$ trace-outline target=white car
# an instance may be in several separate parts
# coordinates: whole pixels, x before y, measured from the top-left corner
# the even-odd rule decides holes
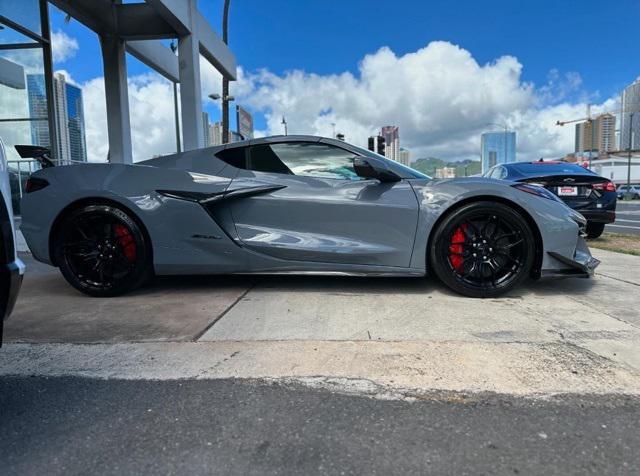
[[[2,197],[0,204],[0,325],[0,346],[2,342],[2,331],[4,322],[9,316],[13,308],[21,285],[25,267],[17,255],[15,233],[9,176],[4,145],[0,138],[0,189]]]
[[[632,185],[629,187],[626,185],[620,185],[617,190],[618,199],[622,199],[626,198],[627,192],[630,192],[632,199],[640,199],[640,186],[636,185]]]

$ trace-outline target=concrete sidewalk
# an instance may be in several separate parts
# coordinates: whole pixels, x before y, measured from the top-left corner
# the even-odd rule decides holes
[[[311,385],[379,395],[416,395],[435,390],[508,393],[522,395],[545,395],[559,393],[609,393],[640,394],[640,283],[635,271],[640,268],[640,257],[595,250],[594,254],[603,262],[595,279],[531,282],[502,299],[473,300],[455,295],[431,279],[268,277],[258,279],[238,277],[186,278],[163,279],[129,296],[109,299],[91,299],[76,292],[51,268],[31,262],[22,293],[4,334],[8,343],[0,353],[0,375],[73,375],[103,378],[152,379],[199,378],[259,378],[292,379]]]

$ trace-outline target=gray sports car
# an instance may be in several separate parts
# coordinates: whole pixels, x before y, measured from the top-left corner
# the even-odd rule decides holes
[[[586,220],[543,187],[483,178],[436,180],[371,152],[338,140],[308,136],[284,136],[258,139],[164,156],[132,165],[92,164],[52,167],[44,149],[18,145],[20,155],[39,158],[45,167],[31,176],[22,203],[22,230],[35,259],[58,266],[70,285],[92,296],[112,296],[132,290],[154,275],[229,274],[323,274],[385,276],[423,276],[430,271],[455,291],[471,297],[493,297],[508,291],[528,277],[555,276],[590,276],[597,263],[580,235]]]

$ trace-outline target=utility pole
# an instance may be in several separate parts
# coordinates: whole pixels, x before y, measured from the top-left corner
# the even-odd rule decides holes
[[[508,129],[506,123],[504,126],[504,163],[507,163],[507,137]]]
[[[227,78],[223,76],[222,83],[222,141],[224,145],[229,142],[229,82]],[[224,0],[223,19],[223,42],[228,45],[228,19],[230,0]]]
[[[632,142],[633,134],[633,124],[634,112],[630,112],[629,131],[628,156],[628,169],[627,186],[626,199],[632,199],[631,190],[631,164],[632,152],[633,140]]]
[[[284,135],[286,136],[288,135],[287,124],[286,120],[284,115],[283,114],[281,123],[284,127]]]
[[[590,118],[587,122],[589,123],[591,130],[591,142],[589,152],[589,170],[593,169],[592,168],[592,153],[594,149],[595,143],[595,122],[594,120]]]
[[[173,85],[174,107],[175,128],[176,138],[176,152],[180,152],[181,150],[180,128],[179,121],[179,112],[178,99],[177,82],[172,80]],[[177,45],[175,41],[171,41],[170,48],[175,55],[177,49]]]

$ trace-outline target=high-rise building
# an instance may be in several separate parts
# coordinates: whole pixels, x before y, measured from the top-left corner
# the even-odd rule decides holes
[[[385,156],[385,141],[384,136],[378,135],[376,136],[372,136],[368,138],[368,150],[372,151],[380,155]]]
[[[634,150],[640,149],[640,77],[630,85],[625,88],[622,95],[622,110],[620,132],[621,130],[619,150],[626,150],[630,147]],[[630,117],[633,112],[633,119]]]
[[[410,162],[410,151],[404,148],[400,148],[398,156],[398,160],[401,164],[409,166]]]
[[[491,132],[489,133],[483,133],[481,137],[481,150],[482,172],[484,172],[495,165],[512,162],[516,160],[516,132]]]
[[[210,141],[211,146],[222,145],[222,125],[219,121],[209,125],[209,134],[208,134]]]
[[[202,114],[203,135],[204,141],[204,146],[207,147],[211,145],[210,128],[209,120],[209,116],[207,112],[203,111]]]
[[[87,153],[85,127],[84,112],[82,90],[73,84],[66,83],[67,122],[68,126],[69,145],[70,159],[74,161],[87,161]]]
[[[50,147],[50,143],[49,128],[47,120],[47,105],[44,75],[40,74],[27,74],[27,88],[29,112],[30,117],[38,120],[31,121],[31,140],[33,145],[37,145],[45,147]]]
[[[81,89],[71,84],[67,83],[64,75],[57,72],[54,76],[54,93],[55,123],[57,134],[57,141],[53,148],[58,159],[65,162],[70,160],[77,161],[87,161],[87,155],[83,101]],[[31,122],[31,136],[33,144],[51,148],[47,119],[47,108],[44,77],[42,74],[28,74],[27,81],[29,109],[31,117],[45,119]]]
[[[577,124],[575,130],[575,152],[578,153],[591,151],[604,152],[613,151],[616,147],[615,127],[616,121],[615,116],[607,113],[598,116],[592,120]]]
[[[381,130],[381,135],[385,141],[385,156],[391,160],[398,161],[399,157],[400,144],[399,135],[399,126],[384,126]]]

